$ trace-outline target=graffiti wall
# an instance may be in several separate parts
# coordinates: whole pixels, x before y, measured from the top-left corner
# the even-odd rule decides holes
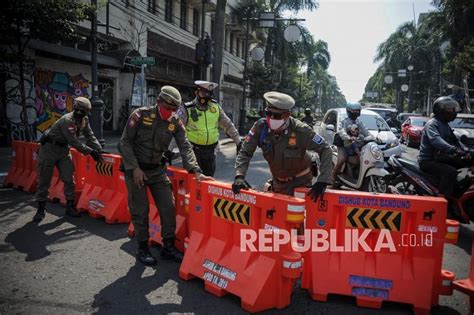
[[[5,90],[5,114],[7,125],[10,130],[11,138],[14,140],[26,140],[26,129],[22,121],[22,117],[24,113],[21,101],[19,71],[19,65],[16,63],[9,63],[5,62],[0,64],[0,70],[6,75],[4,84]],[[24,64],[24,86],[26,102],[26,112],[28,120],[28,126],[30,135],[35,135],[35,130],[34,130],[37,117],[35,107],[35,100],[34,79],[33,75],[34,69],[34,63],[27,61]]]
[[[89,81],[80,74],[72,76],[64,72],[56,72],[48,70],[36,69],[34,78],[35,88],[35,107],[37,115],[36,127],[38,132],[42,133],[53,125],[52,124],[64,114],[72,110],[73,99],[79,96],[89,97]]]

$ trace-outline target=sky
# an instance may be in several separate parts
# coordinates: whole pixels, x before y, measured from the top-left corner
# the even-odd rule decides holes
[[[373,62],[378,45],[384,41],[404,22],[413,21],[413,4],[417,21],[419,13],[432,11],[431,0],[319,0],[319,8],[312,12],[308,11],[300,12],[296,17],[307,19],[303,23],[309,30],[316,40],[320,39],[326,41],[331,55],[331,62],[328,70],[330,74],[336,76],[337,82],[348,102],[356,102],[362,98],[367,81],[376,70],[377,64]]]

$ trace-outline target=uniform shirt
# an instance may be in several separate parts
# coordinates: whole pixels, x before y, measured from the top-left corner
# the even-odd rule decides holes
[[[339,131],[338,133],[341,139],[344,141],[351,139],[351,137],[347,132],[347,128],[352,125],[355,124],[357,125],[359,130],[359,134],[363,135],[365,137],[369,136],[370,132],[366,129],[362,121],[358,118],[354,120],[348,117],[345,118],[345,119],[341,121],[339,127]]]
[[[442,121],[435,117],[427,122],[424,126],[421,139],[420,146],[418,161],[428,160],[432,160],[440,153],[447,153],[451,152],[460,147],[459,143],[451,128],[448,123]]]
[[[241,142],[239,134],[237,130],[232,122],[222,109],[220,105],[214,100],[211,101],[215,103],[219,106],[219,113],[218,126],[223,129],[236,144]],[[192,102],[186,103],[185,106],[180,106],[177,112],[180,118],[186,126],[187,126],[189,117],[188,118],[187,108],[194,106],[199,110],[204,111],[207,109],[207,106],[203,107],[199,103],[196,97]]]
[[[135,110],[131,115],[125,128],[119,143],[119,150],[121,154],[125,170],[132,170],[138,167],[140,163],[153,164],[160,164],[161,158],[164,152],[168,150],[172,138],[174,137],[182,157],[184,168],[189,171],[200,171],[190,143],[186,138],[183,124],[176,115],[172,115],[168,121],[161,118],[156,106],[152,107],[143,107]]]
[[[296,119],[290,117],[288,128],[282,134],[276,134],[269,129],[266,122],[263,118],[256,122],[250,130],[236,159],[236,176],[240,175],[245,176],[249,166],[250,161],[257,147],[261,147],[264,157],[269,164],[271,173],[274,178],[287,178],[292,177],[310,167],[311,163],[311,158],[306,150],[314,150],[319,154],[321,163],[320,168],[321,173],[317,182],[332,183],[332,151],[329,146],[322,137],[318,135],[306,124]]]
[[[86,116],[79,120],[74,117],[72,112],[71,112],[64,115],[54,123],[48,133],[48,137],[55,142],[61,144],[69,145],[86,155],[94,150],[99,151],[103,150],[90,127],[88,117]],[[82,143],[78,138],[82,133],[86,140],[86,144]]]

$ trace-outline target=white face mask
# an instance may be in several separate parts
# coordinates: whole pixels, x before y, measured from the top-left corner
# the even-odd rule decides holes
[[[269,125],[270,129],[274,130],[278,130],[280,128],[284,125],[285,121],[284,119],[269,119]]]

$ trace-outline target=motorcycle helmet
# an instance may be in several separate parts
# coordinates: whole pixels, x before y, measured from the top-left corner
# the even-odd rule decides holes
[[[306,108],[304,112],[306,116],[310,116],[311,114],[311,109],[310,108]]]
[[[81,118],[87,115],[88,115],[91,110],[91,105],[90,100],[84,97],[78,97],[74,99],[73,108],[74,112],[74,116]]]
[[[433,104],[433,112],[436,117],[445,122],[449,122],[453,121],[456,117],[458,112],[462,111],[461,110],[460,106],[457,101],[450,97],[446,96],[443,96],[436,99]]]
[[[354,120],[358,118],[360,116],[361,112],[361,105],[357,103],[353,104],[347,104],[346,109],[347,114],[350,119]]]

